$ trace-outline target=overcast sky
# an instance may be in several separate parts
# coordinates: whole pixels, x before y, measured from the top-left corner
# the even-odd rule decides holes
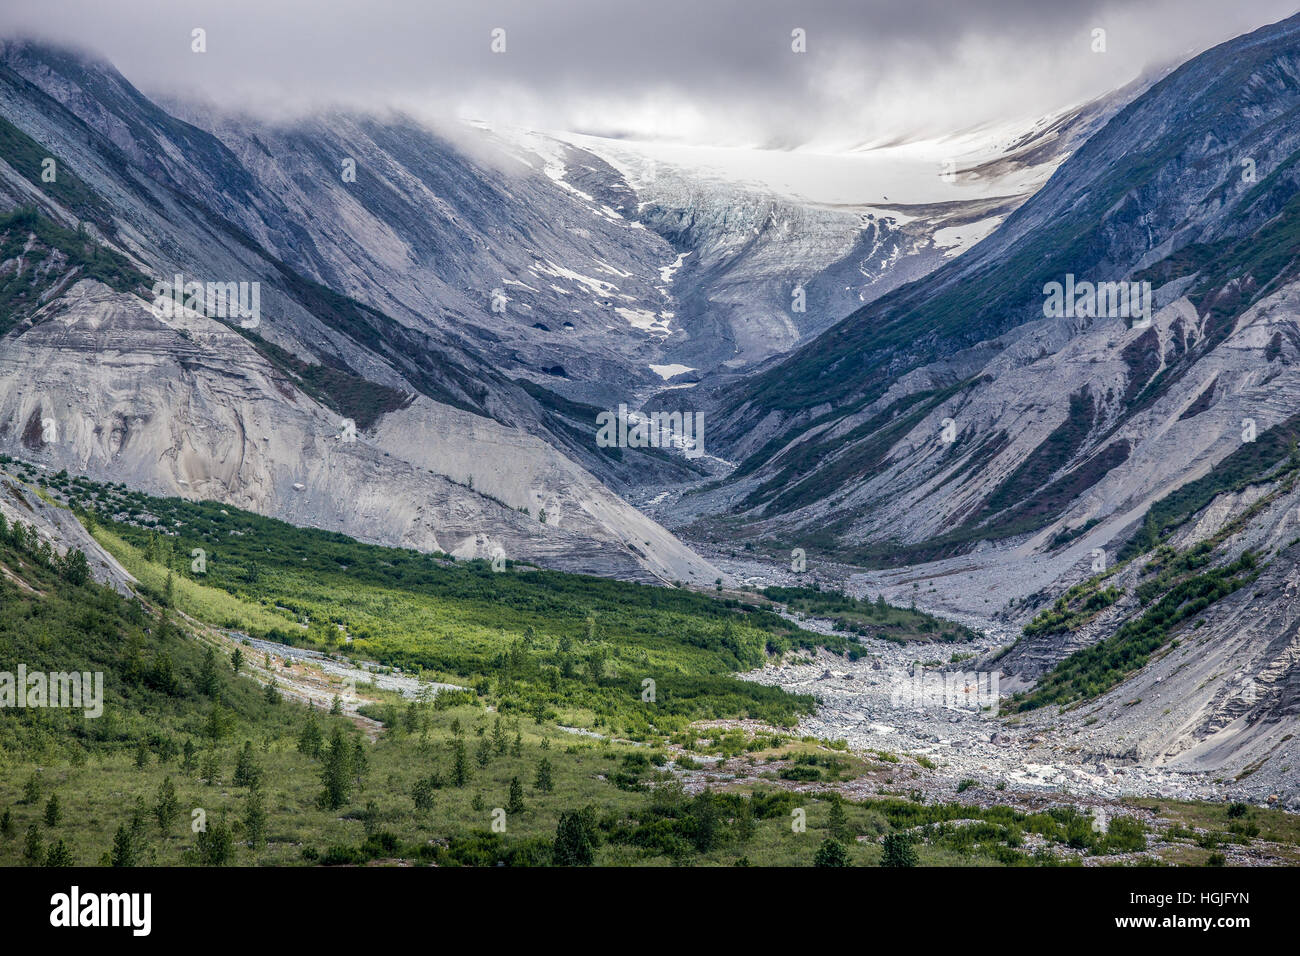
[[[828,141],[843,143],[950,131],[989,121],[1038,116],[1121,86],[1148,68],[1165,65],[1298,11],[1298,0],[732,0],[94,0],[4,0],[0,27],[6,35],[34,35],[92,49],[112,61],[129,80],[152,96],[206,99],[221,107],[282,114],[329,105],[394,105],[428,114],[462,115],[523,125],[686,140],[699,143],[787,145]],[[191,30],[206,29],[207,53],[191,52]],[[806,54],[793,53],[791,30],[806,30]],[[493,28],[505,29],[505,53],[491,52]],[[1093,29],[1106,30],[1106,53],[1093,52]]]

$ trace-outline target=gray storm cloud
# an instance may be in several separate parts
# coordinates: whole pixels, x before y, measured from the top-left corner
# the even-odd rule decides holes
[[[851,141],[952,130],[996,119],[1040,115],[1123,85],[1147,69],[1163,66],[1295,12],[1296,0],[1135,0],[1125,3],[1090,0],[905,0],[873,3],[757,0],[556,0],[516,2],[368,0],[364,3],[282,0],[145,2],[141,0],[7,0],[0,19],[2,32],[54,40],[100,53],[147,94],[204,100],[226,109],[289,113],[330,105],[400,107],[431,115],[467,115],[516,124],[696,141],[793,144],[819,140]],[[207,53],[191,52],[191,30],[206,30]],[[492,30],[505,30],[505,53],[491,52]],[[792,52],[794,29],[805,30],[807,53]],[[1093,52],[1095,29],[1106,30],[1106,52]]]

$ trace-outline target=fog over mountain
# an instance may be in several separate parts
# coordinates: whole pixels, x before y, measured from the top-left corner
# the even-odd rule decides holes
[[[290,113],[330,104],[387,108],[396,105],[430,116],[468,116],[517,125],[710,143],[789,146],[812,142],[852,144],[943,133],[986,122],[1037,117],[1123,86],[1148,69],[1161,68],[1294,11],[1286,0],[1222,3],[1217,0],[1140,0],[1136,2],[1000,0],[895,0],[866,4],[816,0],[794,6],[777,0],[666,0],[647,15],[629,19],[619,5],[600,0],[481,2],[454,5],[395,0],[366,4],[189,0],[165,4],[134,0],[105,4],[89,0],[11,0],[0,14],[0,30],[71,43],[106,55],[146,94],[207,99],[224,108]],[[207,30],[207,54],[191,53],[192,29]],[[491,53],[492,30],[505,29],[505,53]],[[807,53],[793,54],[791,33],[805,30]],[[1106,53],[1093,52],[1093,30],[1106,30]]]

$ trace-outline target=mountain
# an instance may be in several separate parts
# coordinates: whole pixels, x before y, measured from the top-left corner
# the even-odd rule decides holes
[[[665,339],[665,361],[689,368],[688,380],[708,379],[711,373],[742,373],[813,338],[843,316],[911,280],[918,279],[980,241],[1037,189],[1075,148],[1149,81],[1142,80],[1104,97],[1044,119],[976,129],[932,140],[868,145],[837,150],[700,147],[566,134],[569,141],[617,168],[635,192],[636,219],[669,241],[679,256],[665,272],[674,300],[674,320],[686,334]]]
[[[923,281],[905,286],[856,312],[773,368],[700,398],[714,415],[714,447],[741,462],[725,487],[689,507],[744,516],[753,534],[800,535],[816,526],[819,540],[858,557],[896,563],[959,553],[978,543],[1037,532],[1042,541],[1087,523],[1136,512],[1240,445],[1241,419],[1252,417],[1260,434],[1286,419],[1294,331],[1286,316],[1293,270],[1296,164],[1295,22],[1288,21],[1211,51],[1177,70],[1111,119],[991,236]],[[1155,307],[1151,323],[1044,315],[1046,285],[1073,275],[1078,282],[1149,281]],[[1197,399],[1198,422],[1169,431]],[[889,555],[869,555],[872,543],[888,544]]]
[[[698,540],[741,544],[788,562],[789,548],[867,570],[849,576],[851,590],[904,600],[1006,633],[1012,641],[982,662],[1003,672],[1037,727],[1064,720],[1100,760],[1130,760],[1252,777],[1252,786],[1277,789],[1294,757],[1296,622],[1293,607],[1300,413],[1300,18],[1292,18],[1221,45],[1179,67],[1112,117],[989,237],[956,260],[864,307],[755,377],[692,395],[712,417],[714,448],[740,462],[730,476],[669,503],[660,513]],[[1054,315],[1050,284],[1148,283],[1150,317],[1089,309]]]
[[[964,159],[950,185],[927,163],[919,192],[900,182],[919,168],[880,150],[864,150],[849,166],[898,184],[894,206],[830,203],[789,190],[743,189],[667,165],[653,186],[609,142],[472,126],[439,133],[407,116],[336,113],[279,124],[223,114],[189,103],[152,103],[106,62],[46,45],[10,40],[0,50],[0,119],[8,148],[0,194],[9,209],[32,205],[61,228],[7,233],[14,248],[35,241],[53,270],[38,277],[17,268],[12,295],[27,297],[4,321],[10,344],[0,354],[15,389],[6,396],[6,450],[46,453],[49,464],[132,481],[152,492],[207,496],[382,541],[484,556],[498,549],[571,569],[707,583],[719,572],[616,496],[697,482],[718,472],[718,464],[653,449],[596,447],[595,416],[623,401],[637,408],[673,376],[742,371],[821,331],[827,316],[934,267],[1017,205],[1118,100],[1073,110],[1028,129],[961,137],[942,148]],[[266,322],[231,334],[198,315],[199,327],[178,329],[140,315],[154,281],[258,282]],[[150,356],[134,363],[125,355],[108,392],[85,359],[108,341],[149,341]],[[72,445],[23,439],[30,420],[48,415],[50,406],[84,410],[81,423],[61,423]],[[342,451],[332,439],[350,418],[361,442]],[[786,320],[796,280],[811,307]],[[60,368],[58,381],[25,380],[27,368]],[[93,250],[116,271],[103,277],[83,261]],[[55,338],[24,324],[23,317],[63,329]],[[269,422],[285,423],[281,442],[265,438]],[[46,157],[58,165],[54,183],[40,178]],[[108,288],[76,288],[89,273]],[[211,373],[203,384],[188,378],[196,367]],[[210,401],[183,401],[197,386]],[[760,311],[746,306],[746,295],[763,297]],[[545,508],[548,527],[529,524]],[[84,398],[117,394],[116,404]]]
[[[6,146],[0,193],[12,214],[5,220],[6,310],[0,356],[7,372],[0,440],[7,450],[114,481],[127,477],[153,493],[207,496],[382,541],[486,557],[497,551],[576,570],[653,579],[711,582],[718,572],[605,486],[696,473],[686,459],[655,450],[598,449],[591,440],[597,411],[520,376],[523,365],[500,360],[510,352],[491,329],[432,309],[415,312],[418,285],[407,276],[408,255],[382,240],[401,230],[440,255],[446,242],[482,247],[394,156],[422,159],[421,175],[457,178],[466,208],[482,208],[483,193],[505,188],[443,143],[400,124],[370,130],[392,153],[367,152],[358,182],[378,213],[369,215],[353,197],[309,192],[310,174],[251,162],[256,176],[223,141],[160,110],[105,64],[49,48],[14,42],[5,46],[0,71],[0,123]],[[259,283],[261,318],[250,328],[197,314],[169,320],[154,315],[152,283],[179,275],[196,281]],[[398,186],[453,222],[438,229],[411,226],[419,215]],[[327,147],[301,139],[284,146],[293,161]],[[333,200],[355,231],[332,228],[324,211]],[[54,417],[59,441],[27,426]],[[500,194],[494,208],[510,217],[523,215]],[[338,442],[348,419],[355,423],[357,442]],[[46,157],[56,163],[53,183],[41,179]],[[479,236],[504,231],[505,225],[480,223]],[[388,261],[362,258],[357,233],[365,246]],[[554,199],[568,194],[541,175]],[[324,283],[369,296],[368,303]]]

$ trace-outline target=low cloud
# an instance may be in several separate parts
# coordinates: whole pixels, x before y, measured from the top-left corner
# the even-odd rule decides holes
[[[1132,0],[1126,3],[1070,0],[891,0],[881,3],[757,0],[665,0],[636,4],[606,0],[475,0],[371,0],[365,3],[246,0],[151,2],[140,0],[6,0],[0,29],[90,49],[110,59],[127,78],[151,95],[208,101],[222,108],[271,113],[302,112],[326,106],[396,106],[427,115],[463,115],[502,123],[705,142],[792,145],[813,141],[848,143],[956,129],[997,119],[1036,116],[1119,87],[1148,69],[1165,65],[1295,12],[1294,0],[1227,4],[1219,0]],[[191,52],[191,30],[205,29],[207,53]],[[791,51],[794,29],[806,31],[806,53]],[[491,52],[492,30],[504,29],[505,53]],[[1095,29],[1106,30],[1106,53],[1092,51]]]

